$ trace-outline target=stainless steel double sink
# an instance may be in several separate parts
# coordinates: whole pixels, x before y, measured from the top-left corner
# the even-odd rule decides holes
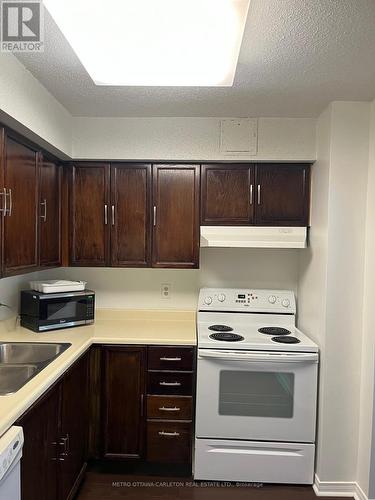
[[[0,342],[0,396],[11,394],[16,392],[72,345],[69,343],[37,343],[15,342]]]

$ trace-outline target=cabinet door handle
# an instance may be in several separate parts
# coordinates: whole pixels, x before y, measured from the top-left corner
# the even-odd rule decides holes
[[[170,432],[160,431],[157,433],[161,436],[173,437],[177,437],[180,436],[180,433],[176,432]]]
[[[155,228],[156,224],[157,208],[155,205],[153,208],[153,225]]]
[[[0,196],[3,197],[3,205],[1,209],[0,207],[0,212],[3,216],[4,217],[6,216],[7,208],[7,197],[6,188],[2,188],[4,189],[0,192]]]
[[[144,415],[144,396],[145,395],[141,394],[140,402],[141,408],[141,417],[145,416]]]
[[[161,381],[163,382],[159,382],[159,385],[164,386],[181,386],[181,383],[179,382],[167,382]]]
[[[172,412],[176,412],[182,410],[178,407],[164,407],[164,406],[159,408],[159,411]]]
[[[47,217],[47,200],[45,199],[43,199],[42,203],[41,201],[41,206],[44,207],[44,211],[42,215],[40,216],[44,223],[45,221],[46,223]]]
[[[52,456],[51,461],[63,461],[66,459],[59,457],[53,457]],[[56,446],[62,444],[55,441],[51,443],[52,446]]]
[[[61,439],[59,443],[60,446],[63,446],[63,452],[60,454],[63,456],[67,456],[70,450],[70,443],[69,434],[66,434],[66,436],[62,438]]]
[[[115,207],[113,204],[111,207],[112,222],[112,226],[116,225],[115,224]]]
[[[9,196],[9,201],[8,216],[10,217],[12,214],[13,205],[12,196],[12,191],[10,188],[9,191],[7,195],[5,196]]]
[[[253,205],[253,184],[250,184],[250,205]]]
[[[262,185],[258,184],[257,189],[258,201],[257,199],[258,205],[261,205],[261,186]]]
[[[104,206],[104,224],[107,225],[108,223],[108,206],[106,203]]]
[[[168,361],[172,362],[181,361],[181,357],[160,357],[160,361]]]

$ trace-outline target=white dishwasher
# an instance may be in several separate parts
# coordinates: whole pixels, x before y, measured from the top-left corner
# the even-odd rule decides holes
[[[21,500],[20,475],[20,460],[22,456],[22,450],[24,439],[23,434],[23,430],[21,427],[13,426],[0,438],[0,500]]]

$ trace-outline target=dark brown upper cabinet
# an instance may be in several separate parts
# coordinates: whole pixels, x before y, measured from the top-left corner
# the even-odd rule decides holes
[[[145,267],[151,264],[151,231],[150,220],[151,164],[112,164],[111,169],[111,205],[110,209],[111,231],[111,265],[121,267]]]
[[[79,163],[72,166],[70,194],[70,225],[71,265],[84,266],[145,267],[193,268],[198,267],[199,257],[199,165],[156,165],[132,163],[95,164]]]
[[[308,226],[310,195],[310,166],[306,164],[278,164],[274,163],[253,165],[247,164],[216,164],[202,165],[201,216],[201,225],[249,225],[274,226]]]
[[[153,267],[169,268],[173,267],[180,268],[198,268],[199,262],[199,165],[167,165],[153,165],[153,248],[152,263]]]
[[[70,261],[71,265],[85,266],[149,267],[151,260],[151,225],[150,218],[151,164],[121,164],[77,163],[72,168],[70,179]]]
[[[61,172],[62,168],[55,162],[50,160],[42,155],[40,155],[40,206],[39,229],[40,265],[43,267],[55,267],[61,265]]]
[[[256,220],[258,225],[279,226],[307,226],[309,222],[310,186],[310,169],[308,165],[298,164],[267,164],[257,166],[256,183],[257,198],[256,213]]]
[[[108,164],[94,163],[80,163],[71,166],[71,179],[69,192],[70,200],[70,265],[75,266],[104,266],[109,265],[110,235],[110,194],[109,190],[110,184],[110,169]]]
[[[201,218],[202,224],[207,225],[215,224],[219,225],[235,225],[252,224],[254,219],[254,167],[249,165],[237,164],[218,164],[210,165],[202,165],[201,178],[202,187],[201,190]]]
[[[103,379],[102,383],[103,393],[103,417],[102,424],[103,446],[103,457],[114,459],[122,458],[131,459],[141,459],[144,453],[144,429],[145,425],[144,410],[145,401],[144,397],[146,388],[145,384],[146,360],[146,347],[133,347],[103,346]]]
[[[38,159],[39,155],[37,150],[6,133],[4,140],[4,146],[2,168],[2,201],[3,229],[2,233],[3,243],[2,276],[9,276],[35,270],[39,267],[38,237],[39,215],[39,172]]]

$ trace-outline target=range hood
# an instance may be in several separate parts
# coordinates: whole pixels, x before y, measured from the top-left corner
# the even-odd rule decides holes
[[[200,247],[257,248],[305,248],[307,245],[307,227],[283,227],[235,226],[200,226]]]

